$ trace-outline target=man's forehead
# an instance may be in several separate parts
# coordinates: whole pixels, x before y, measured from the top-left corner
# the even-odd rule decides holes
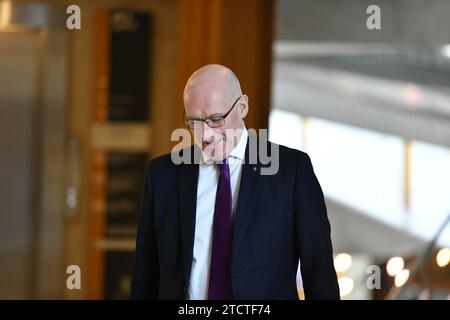
[[[191,104],[186,106],[186,115],[191,118],[207,118],[212,116],[221,115],[227,112],[229,107],[226,102],[222,102],[221,100],[217,100],[216,102],[212,101],[199,101],[198,104]]]
[[[221,90],[217,90],[216,88],[209,88],[202,90],[194,90],[188,93],[186,102],[187,106],[206,107],[206,108],[224,104],[226,101],[226,93]]]

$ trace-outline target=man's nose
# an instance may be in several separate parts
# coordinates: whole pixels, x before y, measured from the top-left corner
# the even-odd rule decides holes
[[[202,124],[201,131],[201,135],[202,141],[207,141],[209,142],[212,136],[212,130],[207,123],[203,121]]]

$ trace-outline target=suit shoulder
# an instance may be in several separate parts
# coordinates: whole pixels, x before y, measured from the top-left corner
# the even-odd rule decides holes
[[[148,162],[147,167],[153,171],[151,172],[157,172],[163,170],[168,170],[172,169],[172,170],[176,169],[178,165],[174,163],[173,159],[183,157],[183,155],[186,151],[189,155],[192,150],[193,146],[189,146],[189,147],[171,152],[172,153],[167,153],[156,157],[152,159]]]
[[[287,161],[291,160],[297,164],[301,161],[309,160],[309,156],[307,153],[300,150],[291,148],[286,146],[270,142],[273,145],[278,146],[279,150],[280,158],[280,160]]]
[[[174,165],[171,159],[171,153],[166,153],[168,154],[161,155],[154,158],[149,161],[147,165],[147,169],[152,171],[152,173],[158,173],[156,172],[166,171],[171,168],[175,166]]]
[[[171,155],[170,153],[166,153],[168,154],[161,155],[151,159],[148,163],[147,165],[153,169],[158,169],[165,166],[169,165],[171,161]]]

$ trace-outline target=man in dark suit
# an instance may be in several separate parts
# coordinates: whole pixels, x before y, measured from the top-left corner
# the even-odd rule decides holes
[[[305,299],[339,299],[339,290],[333,262],[330,228],[323,194],[308,155],[300,151],[273,144],[247,130],[243,121],[248,111],[248,97],[242,94],[238,79],[229,68],[218,65],[207,65],[198,70],[189,78],[184,91],[185,121],[192,133],[195,142],[191,147],[152,159],[147,166],[142,206],[137,237],[135,265],[131,293],[133,299],[298,299],[296,275],[299,259]],[[271,150],[270,158],[276,163],[276,171],[266,175],[267,161],[261,161],[261,151]],[[189,161],[179,162],[180,157]]]

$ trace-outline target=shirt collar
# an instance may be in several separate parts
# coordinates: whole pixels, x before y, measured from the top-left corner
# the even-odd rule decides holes
[[[232,157],[236,158],[240,160],[243,160],[245,156],[246,147],[248,138],[248,133],[246,128],[244,126],[240,139],[238,143],[235,147],[231,152],[229,156]]]
[[[239,160],[243,160],[245,156],[246,146],[247,148],[248,132],[248,131],[245,126],[242,131],[240,139],[238,143],[229,154],[228,158],[234,158]],[[201,163],[199,164],[204,164],[206,165],[214,163],[202,152]]]

